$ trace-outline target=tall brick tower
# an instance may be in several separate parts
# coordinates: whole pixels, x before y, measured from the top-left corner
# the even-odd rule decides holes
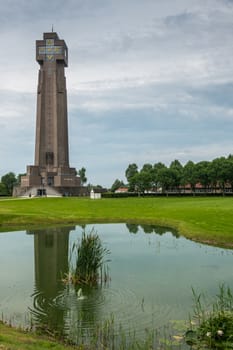
[[[36,136],[35,149],[35,162],[33,166],[27,166],[27,175],[21,177],[21,194],[33,190],[33,194],[42,195],[58,192],[63,195],[67,195],[78,194],[80,189],[80,179],[76,175],[76,169],[69,167],[68,123],[67,116],[67,95],[66,86],[65,69],[68,65],[68,50],[65,41],[59,39],[58,34],[53,32],[43,34],[43,40],[36,40],[36,59],[40,66],[38,79],[37,100]]]

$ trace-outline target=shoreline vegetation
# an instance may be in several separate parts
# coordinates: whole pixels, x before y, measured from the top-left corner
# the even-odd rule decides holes
[[[0,321],[0,350],[39,350],[43,349],[66,350],[71,350],[73,349],[80,350],[84,348],[78,346],[76,347],[70,346],[58,341],[53,337],[43,336],[45,335],[39,335],[34,332],[29,331],[15,328]]]
[[[206,244],[229,248],[233,248],[233,223],[232,219],[233,205],[233,199],[230,197],[185,197],[145,198],[141,197],[135,198],[105,198],[98,200],[94,200],[84,197],[71,197],[67,198],[34,198],[21,200],[14,198],[0,199],[0,231],[5,232],[10,231],[21,230],[27,228],[44,228],[50,226],[68,225],[72,224],[105,223],[117,223],[150,224],[168,227],[177,231],[179,235],[182,235],[189,239]]]

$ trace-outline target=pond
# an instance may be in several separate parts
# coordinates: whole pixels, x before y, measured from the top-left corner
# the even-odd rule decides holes
[[[134,330],[138,335],[146,329],[162,327],[172,320],[187,320],[189,314],[192,310],[192,287],[198,292],[203,292],[209,295],[217,295],[219,288],[219,284],[224,283],[233,289],[233,251],[196,243],[179,236],[169,229],[147,225],[113,224],[93,224],[84,226],[52,228],[45,230],[40,230],[0,233],[0,310],[3,319],[13,324],[28,327],[32,324],[47,327],[74,341],[78,330],[91,330],[97,323],[114,317],[114,323],[121,326],[125,331]],[[84,228],[87,233],[93,229],[97,232],[105,246],[111,251],[109,265],[110,281],[96,288],[83,288],[84,299],[80,300],[77,296],[77,290],[63,283],[62,279],[68,271],[70,260],[70,246],[81,237]]]

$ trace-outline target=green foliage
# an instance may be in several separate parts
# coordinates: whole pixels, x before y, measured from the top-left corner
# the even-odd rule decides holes
[[[170,325],[169,325],[160,330],[152,329],[154,328],[142,330],[139,338],[134,330],[125,331],[121,325],[116,325],[113,314],[110,318],[97,324],[91,329],[82,329],[75,324],[74,324],[73,328],[75,331],[77,344],[69,345],[69,341],[66,343],[65,339],[55,339],[53,333],[48,337],[15,329],[0,323],[0,350],[39,350],[43,349],[68,350],[74,349],[79,350],[138,350],[179,350],[183,349],[181,342],[176,340],[177,337],[170,337],[174,330]]]
[[[2,175],[1,181],[5,186],[7,190],[7,195],[12,195],[14,185],[18,184],[17,183],[17,180],[16,175],[12,172],[10,172],[8,173],[3,176]]]
[[[122,186],[124,186],[124,185],[123,181],[122,181],[118,179],[116,179],[112,185],[111,190],[111,192],[115,192],[116,190]]]
[[[8,190],[5,184],[4,183],[0,183],[0,196],[7,196],[8,194]]]
[[[138,174],[138,167],[134,162],[133,164],[129,164],[128,168],[126,169],[125,174],[127,180],[129,184],[129,191],[134,191],[135,187],[135,183],[134,179],[136,174]]]
[[[102,193],[102,198],[123,198],[134,197],[138,197],[138,193],[134,192],[121,192],[123,193],[119,192],[120,193],[112,192],[104,192],[106,193]]]
[[[140,171],[135,163],[129,165],[125,173],[127,179],[129,184],[129,190],[137,192],[154,191],[158,191],[161,187],[163,192],[173,191],[180,192],[181,188],[188,184],[191,188],[192,192],[195,192],[196,186],[200,183],[204,189],[211,189],[214,193],[218,187],[223,193],[227,184],[233,192],[233,156],[229,155],[227,158],[223,157],[217,158],[211,161],[201,161],[195,164],[194,162],[188,161],[184,166],[177,160],[172,161],[169,167],[166,166],[162,163],[155,163],[154,166],[148,163],[144,164]]]
[[[191,329],[186,332],[186,339],[188,344],[199,345],[201,344],[206,346],[211,349],[233,349],[233,296],[230,287],[226,288],[224,284],[219,287],[219,293],[211,306],[207,304],[207,303],[202,295],[197,295],[193,289],[194,301],[194,327],[191,323]]]
[[[83,166],[78,172],[79,177],[80,175],[81,184],[83,185],[87,182],[86,171],[86,170]]]
[[[169,170],[170,168],[171,176],[172,176],[173,188],[177,188],[175,189],[179,190],[179,186],[183,185],[182,184],[183,172],[183,167],[179,161],[178,160],[174,160],[170,165]]]
[[[161,185],[163,192],[173,188],[174,186],[175,188],[175,178],[176,174],[175,173],[172,169],[165,168],[158,170],[158,178],[159,182]]]
[[[135,191],[136,192],[143,193],[146,191],[151,189],[152,187],[152,176],[149,171],[143,170],[138,173],[134,175],[131,179],[131,186],[129,187],[133,187]]]
[[[76,284],[83,284],[94,285],[99,282],[105,282],[108,278],[107,270],[104,264],[110,260],[105,260],[106,256],[110,254],[110,252],[107,248],[103,247],[102,243],[98,235],[92,230],[88,235],[83,230],[81,241],[79,242],[74,242],[72,247],[71,254],[71,260],[73,257],[75,261],[74,266],[71,272],[71,280]]]
[[[51,338],[51,335],[49,338],[45,336],[40,336],[32,332],[23,331],[19,329],[17,330],[11,327],[7,326],[0,321],[0,350],[40,350],[44,349],[63,350],[71,350],[75,347],[66,345],[61,342],[60,343]],[[78,346],[74,349],[79,350],[84,350],[84,348]]]
[[[198,175],[197,168],[193,162],[192,161],[188,161],[185,165],[183,169],[183,182],[190,185],[193,192],[195,189],[195,187],[198,181]]]

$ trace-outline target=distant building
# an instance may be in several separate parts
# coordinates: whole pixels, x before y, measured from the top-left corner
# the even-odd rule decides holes
[[[116,190],[115,189],[115,193],[127,193],[128,191],[128,187],[122,187],[124,186],[120,187]]]
[[[100,192],[96,192],[92,189],[90,193],[90,198],[93,199],[101,199],[101,193]]]
[[[15,188],[14,195],[19,196],[26,195],[30,196],[39,195],[56,195],[61,196],[78,195],[85,191],[80,182],[80,178],[76,176],[76,169],[70,167],[69,162],[68,128],[67,109],[67,95],[66,86],[65,69],[68,65],[68,49],[64,40],[59,39],[58,34],[53,32],[43,34],[43,40],[36,40],[36,59],[40,66],[38,79],[37,100],[36,134],[35,149],[35,160],[34,165],[27,166],[27,175],[21,177],[21,185]]]

